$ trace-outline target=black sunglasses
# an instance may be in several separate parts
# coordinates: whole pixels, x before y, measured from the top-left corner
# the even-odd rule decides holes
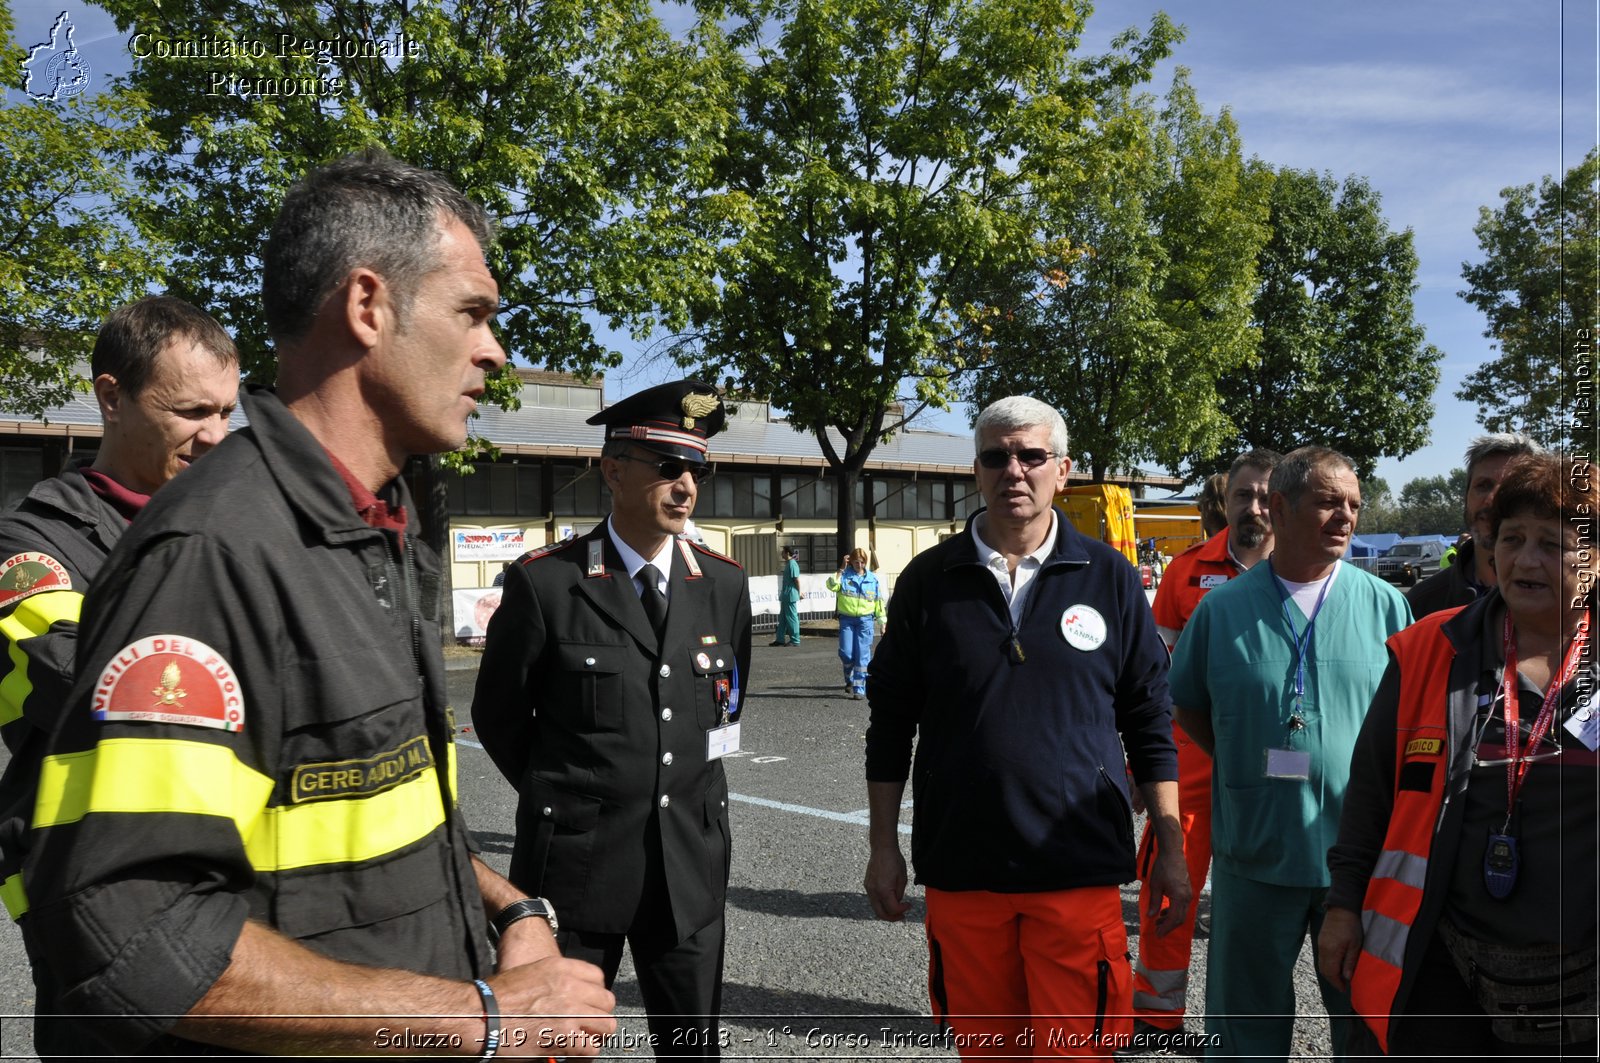
[[[704,482],[712,473],[711,467],[703,463],[690,462],[674,458],[668,458],[656,460],[637,457],[626,453],[615,455],[619,460],[627,460],[652,466],[663,480],[676,480],[682,477],[687,471],[696,483]]]
[[[999,448],[983,450],[977,454],[977,462],[985,468],[993,470],[1005,470],[1014,456],[1025,470],[1037,469],[1054,456],[1052,452],[1043,448],[1026,448],[1014,452]]]

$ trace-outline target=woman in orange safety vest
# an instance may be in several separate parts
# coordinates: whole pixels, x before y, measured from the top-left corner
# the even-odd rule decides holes
[[[1600,560],[1594,537],[1600,510],[1599,472],[1585,460],[1542,454],[1519,457],[1509,466],[1491,505],[1497,589],[1464,608],[1429,616],[1389,639],[1391,662],[1357,741],[1336,845],[1330,852],[1329,910],[1318,941],[1318,969],[1337,987],[1350,989],[1353,1004],[1383,1051],[1395,1056],[1566,1055],[1594,1058],[1596,1046],[1597,779],[1600,769],[1600,674],[1591,630]]]

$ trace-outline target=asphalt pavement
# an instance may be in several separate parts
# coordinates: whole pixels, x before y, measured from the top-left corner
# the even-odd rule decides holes
[[[723,1058],[954,1059],[954,1050],[940,1043],[928,1014],[922,890],[911,887],[912,910],[901,924],[875,921],[860,886],[867,852],[867,802],[862,770],[867,704],[847,697],[833,638],[824,632],[807,636],[798,648],[770,648],[757,638],[740,753],[727,761],[734,846],[728,918]],[[504,872],[510,853],[516,796],[466,730],[459,737],[460,796],[489,863]],[[18,934],[0,929],[0,1059],[30,1058],[33,992]],[[1295,1059],[1326,1058],[1331,1050],[1306,948],[1295,971],[1299,1012],[1294,1042]],[[621,1032],[607,1058],[650,1058],[640,996],[626,961],[617,984]],[[476,675],[475,657],[452,659],[448,688],[460,722],[466,724]],[[1191,967],[1189,1028],[1198,1034],[1205,983],[1204,934],[1198,937]],[[1136,882],[1122,891],[1131,940],[1137,931]],[[1129,1052],[1118,1058],[1173,1058],[1156,1053]],[[910,807],[902,811],[902,832],[909,832]],[[1208,914],[1208,897],[1202,895],[1202,918]]]

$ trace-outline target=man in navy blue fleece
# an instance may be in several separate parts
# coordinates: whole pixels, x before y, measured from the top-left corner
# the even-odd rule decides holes
[[[1080,534],[1052,505],[1071,468],[1066,427],[1053,407],[1020,395],[987,406],[975,424],[975,474],[986,508],[970,520],[966,531],[917,556],[898,580],[889,608],[890,624],[869,672],[866,774],[871,810],[871,852],[864,885],[878,918],[898,921],[905,913],[906,866],[896,833],[907,774],[915,776],[912,860],[926,894],[932,1007],[964,1058],[988,1055],[1069,1055],[1108,1057],[1131,1033],[1131,976],[1118,885],[1135,879],[1133,820],[1123,763],[1124,747],[1161,842],[1150,893],[1153,908],[1172,902],[1158,934],[1180,923],[1193,897],[1182,855],[1166,654],[1134,567],[1117,552]]]

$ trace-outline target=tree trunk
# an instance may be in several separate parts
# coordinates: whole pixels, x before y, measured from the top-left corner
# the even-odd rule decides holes
[[[838,554],[842,556],[855,549],[856,518],[853,501],[854,487],[859,478],[859,469],[852,468],[850,464],[840,464],[831,470],[834,482],[838,507],[837,514]]]

